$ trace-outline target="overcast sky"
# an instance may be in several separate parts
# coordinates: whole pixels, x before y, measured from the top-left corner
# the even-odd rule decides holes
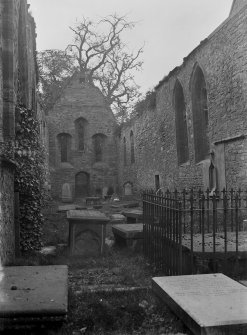
[[[131,50],[141,46],[145,43],[144,52],[142,56],[144,61],[143,70],[136,74],[136,81],[141,87],[142,93],[152,88],[167,74],[176,66],[181,64],[183,58],[187,55],[222,22],[228,17],[231,8],[232,0],[116,0],[28,0],[31,11],[35,19],[37,27],[37,45],[38,51],[49,49],[65,49],[72,39],[72,34],[68,27],[84,16],[96,21],[107,15],[115,13],[122,15],[127,14],[130,20],[137,22],[135,29],[125,36]]]

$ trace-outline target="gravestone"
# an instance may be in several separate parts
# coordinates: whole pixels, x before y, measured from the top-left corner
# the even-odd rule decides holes
[[[72,196],[71,187],[69,183],[64,183],[62,186],[62,202],[69,203],[67,202],[72,202]]]
[[[68,270],[67,266],[59,265],[53,266],[16,266],[0,268],[0,331],[10,328],[27,327],[31,326],[34,322],[37,327],[37,323],[65,321],[68,308]]]
[[[178,315],[193,333],[197,335],[210,334],[218,335],[247,334],[247,288],[239,283],[222,274],[208,274],[204,275],[195,275],[164,277],[157,277],[152,279],[153,289],[156,294]]]
[[[133,194],[132,191],[132,185],[130,183],[126,183],[124,186],[124,194],[125,196],[129,196]]]
[[[120,246],[126,246],[131,249],[135,251],[139,251],[142,249],[143,243],[143,225],[144,224],[141,223],[137,224],[118,224],[113,226],[112,229],[115,239],[116,243]]]
[[[67,212],[67,217],[69,224],[69,249],[71,255],[90,256],[94,256],[98,255],[103,254],[105,246],[106,226],[110,219],[104,214],[96,210],[88,210],[71,210]]]

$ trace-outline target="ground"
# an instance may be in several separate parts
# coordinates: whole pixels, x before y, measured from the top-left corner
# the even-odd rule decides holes
[[[19,328],[17,334],[53,334],[72,335],[86,334],[105,335],[128,335],[184,334],[190,334],[189,331],[167,307],[153,295],[151,288],[151,281],[153,270],[140,253],[136,253],[125,248],[120,249],[115,246],[109,247],[104,255],[100,257],[83,259],[79,257],[69,257],[67,248],[65,244],[67,236],[67,225],[64,213],[56,213],[50,209],[46,213],[47,218],[45,228],[44,241],[46,245],[51,244],[56,245],[56,250],[54,254],[44,254],[38,253],[28,254],[16,260],[15,265],[34,265],[67,264],[69,268],[69,308],[67,321],[57,330],[50,326],[44,330],[38,329],[22,333]],[[105,211],[110,211],[110,206],[105,206]],[[9,331],[5,334],[16,334]]]

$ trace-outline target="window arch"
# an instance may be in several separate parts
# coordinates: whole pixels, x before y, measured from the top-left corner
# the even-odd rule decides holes
[[[193,121],[194,137],[195,155],[195,159],[196,163],[207,158],[209,154],[208,124],[208,114],[207,93],[206,84],[204,75],[201,68],[197,65],[194,71],[192,79],[192,107]]]
[[[61,133],[60,135],[59,133],[57,137],[59,145],[60,159],[61,162],[69,162],[70,151],[71,147],[71,135],[67,133]]]
[[[130,136],[130,141],[131,157],[131,163],[135,163],[135,159],[134,144],[134,135],[132,130],[131,129]]]
[[[181,83],[177,80],[175,84],[174,91],[174,104],[175,114],[176,136],[177,153],[178,159],[178,164],[182,164],[188,161],[189,159],[188,136],[187,128],[186,111],[184,95],[183,90]]]
[[[82,151],[85,149],[85,142],[86,128],[88,123],[87,120],[81,117],[76,120],[75,121],[76,139],[76,144],[77,150]]]
[[[92,140],[93,138],[93,147],[95,159],[96,162],[100,162],[103,161],[104,154],[105,148],[105,144],[107,137],[106,135],[99,133],[94,135],[93,134]]]
[[[123,156],[124,164],[126,167],[127,163],[127,154],[126,143],[126,139],[124,136],[123,141]]]

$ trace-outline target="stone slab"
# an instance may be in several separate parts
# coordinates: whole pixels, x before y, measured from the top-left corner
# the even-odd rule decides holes
[[[69,210],[74,210],[78,208],[78,206],[74,204],[70,204],[66,205],[58,206],[58,212],[65,212]]]
[[[93,221],[102,223],[103,222],[107,223],[109,220],[109,218],[103,213],[97,210],[93,210],[87,209],[89,210],[71,210],[67,212],[67,218],[70,222],[70,220],[82,221],[82,223],[83,223],[88,220],[89,221]]]
[[[113,226],[112,229],[114,235],[118,235],[127,240],[128,239],[143,239],[143,224],[141,223],[137,224],[118,224]]]
[[[61,316],[66,314],[68,309],[68,270],[67,266],[18,266],[16,267],[5,267],[0,269],[0,318],[6,318],[13,317],[17,318],[27,316],[27,317],[38,316]]]
[[[235,334],[247,334],[247,288],[239,283],[222,274],[208,274],[204,275],[195,275],[163,277],[157,277],[152,279],[153,290],[183,321],[193,333],[197,335],[212,334],[216,335]]]
[[[127,222],[126,221],[126,217],[124,215],[118,214],[113,214],[110,216],[111,222],[112,224],[123,223]]]
[[[135,201],[134,201],[132,202],[131,202],[123,204],[123,207],[126,208],[132,208],[139,207],[139,202]]]
[[[139,209],[129,209],[122,211],[121,215],[122,214],[127,217],[127,222],[133,223],[142,220],[143,216],[143,211]]]

